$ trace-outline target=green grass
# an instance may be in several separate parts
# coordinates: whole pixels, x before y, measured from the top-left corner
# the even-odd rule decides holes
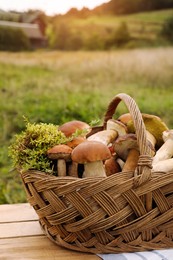
[[[0,106],[0,139],[1,143],[0,158],[0,203],[12,203],[25,201],[25,197],[18,174],[11,169],[11,163],[7,148],[12,141],[12,137],[23,130],[25,125],[23,116],[27,117],[31,122],[41,122],[59,124],[73,119],[77,119],[85,121],[89,123],[93,120],[98,119],[103,120],[105,112],[109,103],[116,94],[124,92],[133,97],[136,101],[141,111],[147,113],[155,114],[161,117],[170,128],[173,128],[173,63],[173,48],[155,48],[150,49],[145,49],[127,50],[104,52],[71,52],[41,51],[30,53],[15,53],[1,52],[0,59],[0,95],[1,99]],[[114,116],[116,118],[127,110],[123,103],[120,104]]]

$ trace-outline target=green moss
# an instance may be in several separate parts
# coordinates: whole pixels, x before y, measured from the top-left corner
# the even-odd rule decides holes
[[[14,136],[14,140],[9,149],[9,154],[12,159],[14,167],[18,169],[25,169],[23,170],[32,169],[41,170],[47,172],[52,173],[52,168],[50,159],[48,159],[47,154],[47,150],[51,147],[55,145],[67,142],[67,138],[65,136],[62,132],[58,130],[58,126],[51,124],[42,123],[34,124],[27,122],[26,125],[26,130],[21,133]]]

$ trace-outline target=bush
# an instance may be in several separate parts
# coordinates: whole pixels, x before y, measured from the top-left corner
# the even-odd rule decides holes
[[[11,28],[7,27],[0,27],[0,50],[15,51],[27,50],[30,49],[30,42],[28,38],[24,33],[22,30],[18,29]]]

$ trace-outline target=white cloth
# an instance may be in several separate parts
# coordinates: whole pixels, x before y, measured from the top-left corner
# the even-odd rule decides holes
[[[169,249],[165,250],[157,250],[142,252],[127,253],[113,254],[98,254],[99,257],[104,260],[173,260],[173,249]]]

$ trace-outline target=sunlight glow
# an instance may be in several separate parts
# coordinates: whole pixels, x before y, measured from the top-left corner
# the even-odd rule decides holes
[[[86,0],[88,1],[80,0],[65,0],[61,1],[57,0],[48,0],[50,1],[44,0],[27,0],[23,1],[19,0],[7,0],[9,1],[0,0],[0,9],[7,11],[10,10],[22,11],[26,11],[29,9],[38,9],[44,11],[47,15],[62,14],[66,13],[67,11],[73,7],[74,7],[80,10],[84,7],[91,9],[102,4],[111,1],[109,0]]]

